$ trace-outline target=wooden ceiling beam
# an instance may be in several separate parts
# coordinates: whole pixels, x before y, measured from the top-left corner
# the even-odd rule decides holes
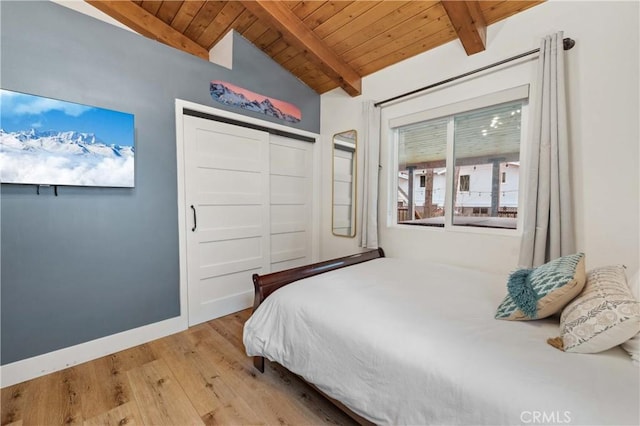
[[[476,0],[467,0],[463,1],[453,0],[443,0],[442,4],[467,54],[471,55],[485,50],[486,46],[486,22],[478,1]]]
[[[305,56],[331,78],[351,96],[361,95],[361,76],[350,66],[340,58],[282,2],[265,0],[244,0],[241,4],[259,19],[263,19],[279,31],[287,42],[305,52]]]
[[[141,7],[131,1],[84,0],[88,3],[137,32],[145,36],[158,41],[175,48],[199,57],[205,60],[209,61],[209,52],[204,48],[174,29],[170,26]]]

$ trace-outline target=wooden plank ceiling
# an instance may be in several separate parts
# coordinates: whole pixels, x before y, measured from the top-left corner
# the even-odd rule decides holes
[[[190,0],[186,1],[124,1],[86,0],[87,2],[143,35],[207,60],[211,49],[229,30],[234,29],[318,93],[324,93],[340,86],[353,97],[360,94],[360,78],[388,66],[458,38],[463,49],[470,55],[486,49],[486,26],[541,3],[544,0],[479,1],[475,0],[429,1],[425,0],[403,1],[390,0],[380,1],[275,1],[271,0],[215,1]]]

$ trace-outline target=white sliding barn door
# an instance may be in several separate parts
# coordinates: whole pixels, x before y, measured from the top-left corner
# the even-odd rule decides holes
[[[184,158],[187,247],[188,311],[189,325],[193,325],[249,307],[253,301],[252,273],[269,273],[270,264],[269,134],[265,132],[184,115]]]
[[[312,184],[313,170],[313,145],[309,143],[274,135],[270,135],[270,196],[271,218],[271,272],[303,265],[312,262],[312,214],[313,188]]]

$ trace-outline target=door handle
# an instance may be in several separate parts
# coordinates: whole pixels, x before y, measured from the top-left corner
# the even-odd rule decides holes
[[[192,228],[192,232],[195,232],[197,227],[197,219],[196,210],[194,206],[195,205],[192,205],[190,206],[193,212],[193,222],[194,224]]]

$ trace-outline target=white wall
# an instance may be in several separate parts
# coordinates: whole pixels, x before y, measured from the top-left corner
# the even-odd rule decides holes
[[[100,20],[123,29],[136,33],[135,31],[103,12],[91,5],[82,0],[49,0],[60,5]]]
[[[639,200],[640,191],[638,167],[639,161],[639,22],[640,2],[611,2],[549,1],[489,27],[486,51],[467,58],[459,42],[455,41],[387,68],[363,79],[363,95],[353,99],[338,89],[323,95],[321,101],[321,121],[323,170],[322,259],[359,251],[357,239],[344,239],[331,236],[330,218],[331,194],[330,159],[332,134],[354,128],[363,135],[362,102],[366,99],[378,101],[461,73],[537,47],[542,36],[561,30],[576,41],[576,46],[565,55],[568,81],[568,94],[577,248],[586,253],[587,268],[614,263],[624,263],[632,270],[638,270],[640,221]],[[507,273],[516,267],[521,236],[516,231],[494,232],[460,232],[429,228],[388,226],[386,219],[395,215],[395,210],[388,215],[389,139],[384,127],[389,118],[422,109],[426,109],[525,83],[534,84],[536,61],[529,59],[488,74],[448,86],[383,109],[382,167],[379,210],[380,218],[380,244],[388,255],[432,259]],[[362,170],[361,151],[358,168]]]

